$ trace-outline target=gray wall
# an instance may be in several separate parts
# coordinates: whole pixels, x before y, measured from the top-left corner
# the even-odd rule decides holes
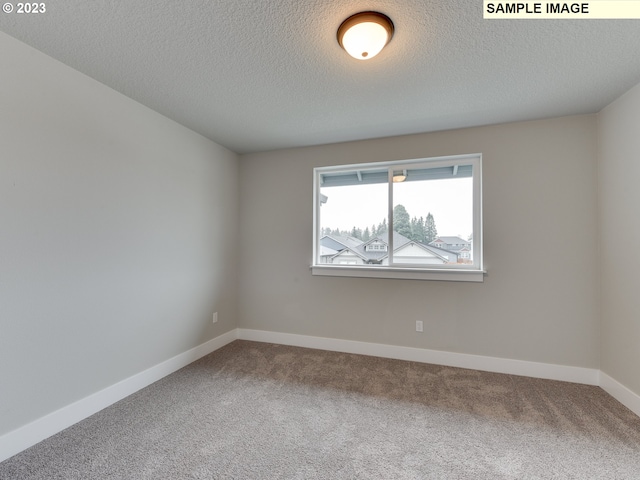
[[[5,35],[0,33],[0,276],[0,435],[185,351],[236,327],[235,236],[237,232],[237,155]],[[212,311],[219,311],[220,323],[211,325]]]
[[[601,370],[640,396],[640,298],[638,291],[640,264],[637,248],[640,244],[640,217],[638,213],[640,205],[640,83],[599,113],[599,212],[601,275],[602,355]]]
[[[239,327],[467,353],[590,368],[599,368],[599,327],[596,206],[596,154],[597,116],[580,116],[547,120],[243,155],[240,164],[240,278]],[[312,168],[320,166],[470,153],[483,153],[484,224],[485,260],[489,275],[482,284],[311,276],[309,268],[312,255]],[[415,320],[424,320],[424,333],[415,333]]]

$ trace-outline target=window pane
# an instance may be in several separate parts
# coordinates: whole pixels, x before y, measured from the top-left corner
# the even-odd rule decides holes
[[[353,265],[380,265],[388,254],[387,248],[388,240],[388,192],[387,169],[361,172],[343,172],[340,179],[336,176],[321,180],[320,190],[318,264]],[[374,182],[366,180],[376,178],[383,180]]]
[[[314,247],[315,255],[311,274],[359,277],[465,281],[481,282],[483,278],[481,153],[445,157],[423,158],[373,163],[315,168]]]
[[[418,167],[394,171],[393,196],[393,227],[394,231],[392,264],[413,266],[432,265],[472,264],[473,214],[473,169],[471,165],[452,166],[433,168]]]

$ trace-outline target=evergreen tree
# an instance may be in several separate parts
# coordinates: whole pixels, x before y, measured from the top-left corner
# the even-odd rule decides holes
[[[410,218],[409,214],[404,206],[399,204],[400,205],[395,206],[393,212],[393,218],[394,230],[400,234],[406,237],[411,237],[411,225]]]
[[[422,243],[426,243],[426,233],[425,222],[423,217],[418,218],[414,216],[411,221],[411,226],[412,234],[411,239],[418,242]]]
[[[369,227],[366,227],[364,231],[362,236],[362,240],[365,242],[369,240],[370,240],[371,236],[370,232]]]
[[[438,234],[433,215],[429,212],[426,219],[425,224],[425,243],[429,243],[433,241],[437,238]]]
[[[385,217],[382,222],[378,225],[375,236],[379,236],[382,235],[388,231],[387,221]]]

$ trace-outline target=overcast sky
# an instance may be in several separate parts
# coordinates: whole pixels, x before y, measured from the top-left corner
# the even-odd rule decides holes
[[[403,204],[411,217],[426,217],[430,211],[434,217],[438,234],[445,236],[459,236],[465,239],[472,233],[472,177],[452,179],[406,182],[394,184],[394,205]],[[334,229],[349,230],[354,226],[363,229],[379,224],[387,215],[388,184],[372,184],[343,187],[323,187],[320,192],[328,197],[327,202],[321,206],[321,227]]]

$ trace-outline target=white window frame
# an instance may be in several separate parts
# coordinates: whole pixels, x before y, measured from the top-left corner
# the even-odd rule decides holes
[[[394,161],[322,167],[313,168],[313,258],[311,269],[312,275],[404,279],[482,282],[485,274],[483,256],[482,211],[482,155],[478,153],[462,155]],[[321,203],[321,179],[323,174],[371,170],[387,169],[389,193],[388,198],[388,218],[389,232],[393,233],[393,184],[392,179],[394,170],[408,170],[419,167],[432,168],[445,167],[458,165],[472,165],[473,171],[472,181],[473,189],[473,221],[472,264],[452,264],[433,266],[403,264],[393,261],[393,234],[388,240],[389,266],[365,265],[349,266],[334,264],[320,264],[318,256],[319,248],[320,217],[319,210]]]

